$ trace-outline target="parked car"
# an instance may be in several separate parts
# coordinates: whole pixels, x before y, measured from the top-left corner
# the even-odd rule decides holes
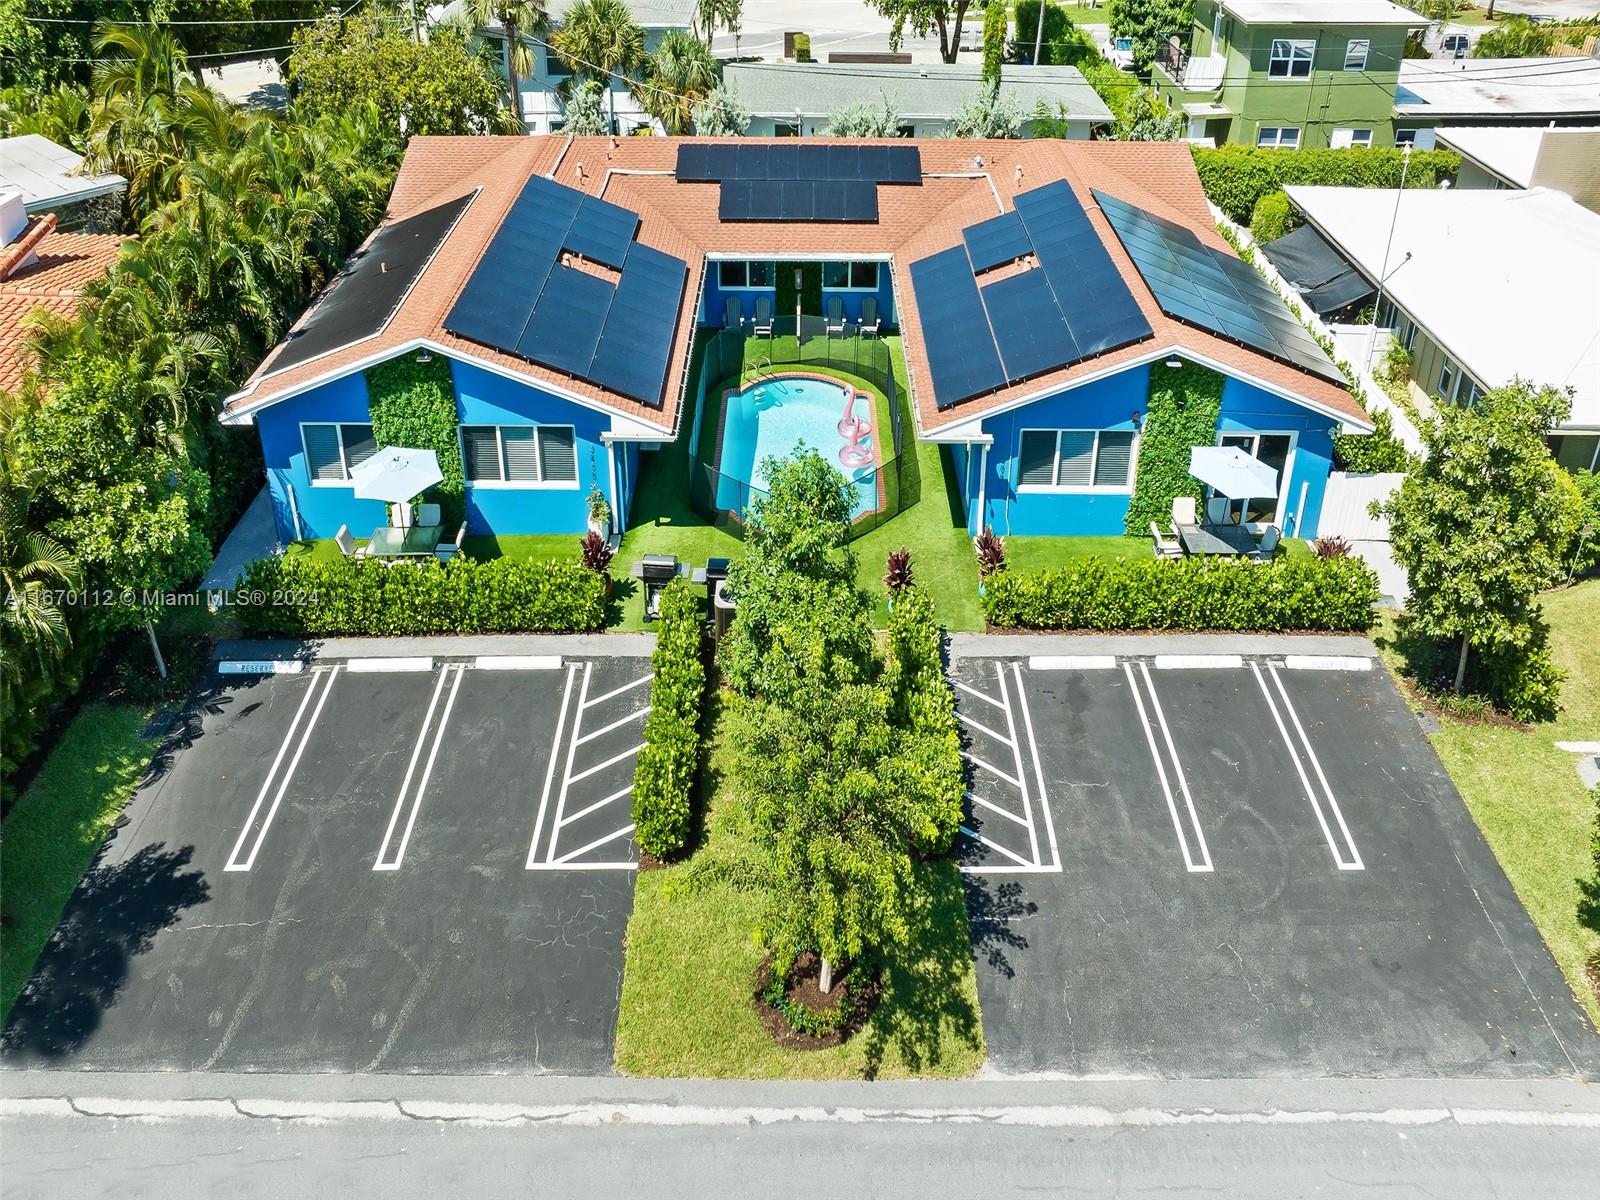
[[[1127,37],[1113,38],[1108,36],[1100,47],[1103,57],[1121,70],[1132,71],[1134,67],[1132,39]]]
[[[1465,34],[1446,34],[1442,40],[1440,50],[1440,57],[1456,59],[1462,59],[1468,56],[1470,49],[1470,38]]]

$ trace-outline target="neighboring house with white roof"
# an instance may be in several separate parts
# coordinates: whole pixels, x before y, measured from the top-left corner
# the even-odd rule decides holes
[[[954,114],[984,87],[981,66],[971,64],[737,63],[724,67],[724,81],[753,115],[748,133],[753,136],[813,136],[827,134],[830,114],[854,102],[882,105],[886,100],[900,116],[902,133],[916,137],[943,137]],[[1094,126],[1110,124],[1114,116],[1076,67],[1007,65],[1003,69],[1001,91],[1015,95],[1023,112],[1031,115],[1041,103],[1053,118],[1065,112],[1069,139],[1088,139]],[[1024,134],[1032,134],[1032,121],[1024,125]]]
[[[112,226],[120,215],[120,201],[116,198],[127,189],[127,180],[115,173],[83,174],[83,156],[36,133],[0,138],[0,190],[20,192],[27,216],[52,213],[56,216],[55,228],[63,232]],[[104,208],[110,208],[109,217],[101,217]]]
[[[1491,126],[1464,126],[1441,129],[1436,136],[1438,146],[1458,153],[1463,160],[1454,185],[1464,189],[1522,189],[1545,186],[1566,193],[1589,209],[1600,211],[1600,126],[1563,127]]]
[[[1600,59],[1569,57],[1446,60],[1432,59],[1406,60],[1401,66],[1395,100],[1396,143],[1412,142],[1419,148],[1432,148],[1438,129],[1463,126],[1593,125],[1600,121]]]
[[[1411,386],[1429,400],[1471,404],[1482,393],[1520,378],[1572,390],[1572,410],[1551,445],[1559,462],[1571,468],[1600,469],[1600,216],[1558,191],[1538,186],[1527,190],[1405,190],[1290,186],[1285,191],[1310,224],[1374,288],[1383,280],[1379,326],[1390,328],[1412,355]]]

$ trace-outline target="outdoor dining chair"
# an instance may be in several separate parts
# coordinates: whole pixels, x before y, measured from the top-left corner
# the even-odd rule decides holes
[[[1206,503],[1206,517],[1209,524],[1226,524],[1229,518],[1230,502],[1228,498],[1219,495],[1210,497]]]
[[[753,324],[753,332],[759,335],[771,337],[773,330],[773,320],[772,301],[768,296],[757,297],[755,314]]]
[[[1251,553],[1250,557],[1259,560],[1270,560],[1274,555],[1281,538],[1281,530],[1274,524],[1266,527],[1256,549]]]
[[[462,547],[467,529],[464,521],[458,529],[453,542],[448,543],[442,542],[435,548],[434,553],[436,559],[442,562],[447,562],[462,552]]]
[[[1175,559],[1184,557],[1184,552],[1181,544],[1176,536],[1162,533],[1156,522],[1151,521],[1150,526],[1155,556],[1158,560],[1165,559]]]
[[[415,524],[420,528],[434,527],[440,525],[442,520],[441,507],[435,503],[425,503],[417,505]]]
[[[881,319],[877,307],[877,298],[873,296],[863,297],[861,318],[859,326],[861,335],[877,337],[881,328]]]
[[[1171,511],[1172,523],[1176,525],[1190,525],[1196,523],[1196,503],[1194,498],[1189,496],[1175,496],[1172,501]]]
[[[826,333],[829,337],[836,334],[843,336],[846,325],[842,299],[836,295],[828,299],[827,306]]]
[[[725,328],[731,330],[738,330],[743,328],[743,315],[740,299],[734,295],[726,298],[725,313]]]
[[[344,557],[357,559],[366,557],[366,548],[358,545],[350,532],[347,524],[341,524],[334,537],[335,542]]]

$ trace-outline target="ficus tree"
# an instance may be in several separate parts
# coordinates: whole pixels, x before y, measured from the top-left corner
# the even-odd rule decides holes
[[[891,22],[890,49],[898,50],[908,28],[916,37],[924,37],[936,31],[938,36],[942,61],[953,64],[957,60],[964,23],[973,0],[868,0],[872,7]]]
[[[1108,16],[1111,35],[1132,38],[1135,69],[1141,73],[1148,70],[1161,45],[1174,35],[1186,41],[1193,21],[1193,0],[1108,0]]]

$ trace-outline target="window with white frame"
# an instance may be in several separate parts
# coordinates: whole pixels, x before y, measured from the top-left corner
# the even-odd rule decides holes
[[[523,486],[577,484],[577,472],[574,427],[565,425],[462,425],[461,430],[462,458],[466,481],[475,485],[500,484]]]
[[[1346,128],[1335,128],[1332,132],[1330,143],[1331,148],[1337,149],[1344,148],[1371,148],[1374,131],[1370,129]]]
[[[1300,129],[1296,127],[1277,127],[1261,126],[1258,131],[1257,147],[1266,148],[1279,148],[1294,149],[1298,147],[1300,138]]]
[[[1270,78],[1289,79],[1307,78],[1311,75],[1316,43],[1313,39],[1274,39],[1271,44],[1268,74]]]
[[[873,291],[878,289],[878,261],[862,262],[824,262],[823,267],[823,287],[829,289],[843,289]]]
[[[1343,68],[1346,71],[1362,71],[1366,69],[1370,46],[1370,39],[1353,39],[1347,42]]]
[[[718,263],[718,284],[721,289],[769,289],[775,287],[775,275],[774,264],[770,261],[727,260]]]
[[[1447,357],[1442,363],[1436,393],[1438,397],[1445,399],[1453,399],[1453,392],[1456,381],[1455,366]]]
[[[1460,376],[1457,388],[1456,402],[1465,407],[1473,407],[1483,397],[1483,391],[1472,378],[1463,371]]]
[[[377,449],[371,424],[303,423],[301,429],[308,476],[312,484],[341,484],[350,481],[350,470],[374,454]]]
[[[1418,129],[1400,129],[1395,132],[1395,148],[1402,148],[1409,145],[1414,146],[1418,135]]]
[[[1029,490],[1059,489],[1063,490],[1127,492],[1131,489],[1136,435],[1128,430],[1036,430],[1024,430],[1021,438],[1018,477],[1019,488]]]

